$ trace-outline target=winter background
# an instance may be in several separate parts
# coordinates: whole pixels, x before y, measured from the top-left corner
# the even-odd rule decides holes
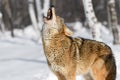
[[[0,71],[0,80],[57,80],[56,76],[51,72],[47,65],[46,59],[44,53],[42,44],[41,39],[37,44],[35,41],[35,32],[32,26],[28,26],[28,27],[24,29],[24,31],[19,30],[19,29],[14,30],[15,32],[15,38],[12,38],[10,35],[10,31],[6,32],[0,36]],[[114,56],[115,56],[117,67],[117,79],[115,80],[120,80],[120,45],[113,45],[112,42],[113,39],[111,35],[113,35],[106,29],[104,29],[102,33],[104,42],[110,46],[112,48]],[[76,22],[71,25],[74,25],[74,35],[75,37],[78,36],[91,39],[92,38],[90,34],[92,33],[87,29],[82,26],[80,22]],[[81,76],[77,76],[77,80],[83,80],[85,79]]]
[[[27,21],[21,20],[25,22],[21,22],[20,27],[21,28],[14,28],[13,33],[14,31],[14,37],[11,36],[11,32],[9,28],[7,28],[9,26],[6,26],[6,22],[5,23],[5,27],[8,29],[6,29],[2,31],[4,32],[0,31],[0,80],[57,80],[56,76],[51,72],[48,66],[46,61],[46,57],[45,57],[42,43],[40,35],[38,35],[36,28],[36,21],[35,18],[33,22],[31,21],[33,25],[28,25],[21,29],[22,24]],[[117,76],[116,80],[120,80],[120,44],[116,45],[113,44],[113,36],[111,30],[105,26],[104,25],[101,29],[102,41],[111,47],[116,60],[117,70]],[[69,27],[71,29],[74,31],[74,36],[72,37],[81,37],[91,39],[93,39],[91,29],[84,26],[82,21],[78,20],[78,16],[77,17],[77,21],[75,17],[74,19],[75,21],[70,22],[71,23],[66,23]],[[46,1],[43,5],[47,5],[44,8],[42,12],[43,13],[46,13],[49,4],[48,3],[49,0],[43,0]],[[30,14],[32,15],[36,15],[35,14],[33,11],[33,6],[30,4],[28,9]],[[64,12],[62,10],[62,13],[69,13],[65,16],[62,17],[65,18],[68,22],[70,19],[70,18],[66,19],[66,16],[71,16],[75,14],[73,14],[68,11]],[[38,15],[39,16],[37,25],[41,28],[43,24],[41,21],[41,15],[40,16]],[[84,80],[84,79],[82,75],[78,75],[80,76],[77,76],[77,80]],[[23,3],[28,0],[15,0],[19,2],[22,1]],[[13,18],[13,20],[15,20],[17,25],[17,18]],[[98,9],[104,8],[105,7],[99,6]],[[101,4],[103,5],[103,0],[100,0]],[[65,0],[62,2],[65,3],[64,1],[73,1],[71,0]],[[1,13],[0,15],[0,21],[2,20]],[[25,19],[29,17],[24,15]],[[0,30],[1,28],[2,24],[1,22],[0,25]],[[92,1],[98,2],[98,0],[94,0]],[[62,3],[61,2],[58,6],[60,5],[60,8]],[[22,12],[28,11],[26,9]],[[119,33],[120,31],[120,24],[119,26]],[[20,18],[20,16],[18,19],[18,23]],[[0,6],[0,11],[1,9],[1,4]],[[15,13],[13,17],[17,16],[15,15]],[[75,15],[80,15],[78,14],[80,13],[76,14]],[[29,0],[27,1],[31,1],[33,0]],[[63,0],[59,0],[57,1],[61,1]],[[71,4],[71,6],[75,6],[73,5]],[[37,13],[39,14],[42,14],[41,13]],[[39,2],[38,5],[40,5]],[[31,17],[34,18],[34,16]],[[73,18],[71,18],[72,20],[73,20]],[[7,21],[9,19],[5,20]],[[18,4],[17,2],[15,3]],[[65,5],[67,8],[66,4]],[[13,8],[16,9],[18,8]],[[0,1],[1,2],[2,0],[1,0]],[[4,0],[2,1],[6,1]],[[13,0],[13,2],[15,1]],[[37,1],[39,0],[35,0]],[[27,7],[23,7],[25,8]],[[79,0],[80,1],[82,0]],[[39,9],[38,10],[39,12]]]

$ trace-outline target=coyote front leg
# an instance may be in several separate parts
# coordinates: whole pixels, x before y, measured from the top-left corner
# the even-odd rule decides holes
[[[58,79],[59,80],[66,80],[65,76],[59,72],[54,72],[56,75]]]

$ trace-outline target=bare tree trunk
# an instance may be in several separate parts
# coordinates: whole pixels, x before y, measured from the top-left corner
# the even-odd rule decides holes
[[[1,32],[4,33],[5,33],[5,26],[3,20],[3,16],[1,12],[0,13],[0,22]]]
[[[28,0],[29,2],[29,7],[28,5],[29,10],[29,14],[31,19],[32,24],[38,36],[39,38],[40,36],[40,30],[39,30],[36,18],[34,9],[34,5],[33,4],[34,0]]]
[[[118,0],[119,8],[119,12],[120,10],[120,0]]]
[[[44,0],[43,10],[43,14],[46,16],[47,15],[47,11],[50,5],[50,0]]]
[[[43,21],[42,20],[43,16],[43,12],[41,2],[41,0],[35,0],[37,13],[38,23],[39,30],[42,30]],[[40,32],[40,34],[41,34],[41,33]]]
[[[102,26],[103,25],[99,22],[98,21],[95,15],[94,8],[93,10],[92,0],[83,0],[83,4],[86,17],[87,21],[88,21],[88,23],[92,30],[93,39],[100,41],[102,41],[101,36],[100,29]]]
[[[41,22],[42,20],[42,7],[41,9],[42,5],[41,7],[41,1],[39,0],[35,0],[37,12],[38,22]]]
[[[118,23],[117,14],[115,8],[115,0],[109,0],[108,2],[109,12],[110,16],[111,24],[110,23],[112,31],[114,40],[113,43],[115,44],[119,44],[120,42],[119,34],[118,27]]]
[[[107,7],[108,19],[108,26],[111,31],[111,16],[109,11],[110,11],[108,4],[107,3]]]
[[[14,28],[13,21],[12,14],[9,2],[9,0],[2,0],[6,13],[8,16],[11,28],[11,36],[14,37]]]

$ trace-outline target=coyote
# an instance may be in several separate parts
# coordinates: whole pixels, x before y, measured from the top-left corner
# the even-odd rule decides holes
[[[104,43],[93,40],[86,39],[82,38],[72,38],[73,32],[67,27],[62,18],[56,15],[56,13],[55,6],[54,8],[53,6],[48,9],[47,15],[48,16],[43,18],[44,23],[42,31],[42,38],[45,55],[47,59],[48,65],[53,72],[57,76],[58,80],[76,80],[76,75],[83,74],[86,80],[115,80],[116,76],[116,67],[115,60],[110,47],[105,44]]]

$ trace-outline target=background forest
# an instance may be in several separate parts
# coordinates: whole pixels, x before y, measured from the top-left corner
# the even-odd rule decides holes
[[[87,18],[89,18],[89,16],[85,16],[87,8],[85,10],[85,5],[83,5],[84,1],[80,0],[74,0],[76,1],[70,0],[35,0],[0,0],[0,4],[1,18],[1,31],[4,32],[4,30],[10,30],[11,32],[11,36],[15,37],[14,36],[14,29],[23,29],[27,27],[27,26],[32,24],[34,28],[35,29],[37,34],[39,34],[42,27],[42,19],[43,15],[46,15],[47,11],[47,10],[52,3],[56,8],[58,16],[59,15],[65,19],[63,20],[67,23],[72,23],[78,21],[85,27],[90,28],[90,24],[89,23],[91,20],[87,22]],[[120,4],[120,0],[96,0],[92,0],[92,4],[93,8],[91,11],[93,11],[93,14],[95,14],[95,18],[96,18],[98,22],[107,28],[112,30],[114,36],[118,33],[117,28],[118,24],[119,22],[120,24]],[[112,9],[113,8],[108,5],[113,1],[113,4],[115,4],[113,13],[112,15],[111,11]],[[110,16],[115,14],[114,13],[115,12],[117,20],[111,21],[112,17]],[[115,28],[116,28],[116,30],[113,30],[112,25],[111,27],[113,21],[114,27],[116,24],[117,26],[113,28]],[[92,28],[92,32],[94,32],[98,33],[100,32],[93,29]],[[68,25],[72,28],[74,28],[74,26],[72,25]],[[119,42],[113,42],[117,44]],[[111,15],[109,14],[111,13]],[[41,35],[37,35],[39,36]],[[89,10],[88,11],[89,13]],[[110,19],[111,17],[111,20]],[[115,25],[114,24],[115,23]]]
[[[6,26],[7,24],[6,28],[10,28],[9,25],[8,13],[6,12],[5,5],[9,5],[9,9],[10,8],[13,20],[13,21],[15,25],[14,27],[17,28],[21,28],[26,27],[26,26],[31,24],[30,18],[29,15],[28,6],[29,8],[28,4],[29,6],[29,0],[0,0],[0,10],[3,14],[3,19],[5,23]],[[64,18],[66,22],[76,22],[74,21],[78,20],[82,22],[85,22],[85,16],[83,6],[82,0],[73,0],[75,1],[71,0],[51,0],[52,4],[54,4],[57,9],[57,13],[62,17]],[[103,22],[107,22],[108,20],[107,8],[107,4],[109,0],[92,0],[96,16],[97,16],[98,20],[102,22],[103,24]],[[120,1],[119,0],[115,0],[117,14],[119,22],[120,24],[120,3],[119,5]],[[41,6],[42,8],[45,0],[40,0]],[[35,4],[36,6],[35,0],[33,0],[33,2],[35,10],[36,12],[36,8]],[[6,1],[8,1],[8,3],[4,4],[2,4]],[[37,12],[35,13],[37,14]],[[37,17],[37,15],[35,16]]]

